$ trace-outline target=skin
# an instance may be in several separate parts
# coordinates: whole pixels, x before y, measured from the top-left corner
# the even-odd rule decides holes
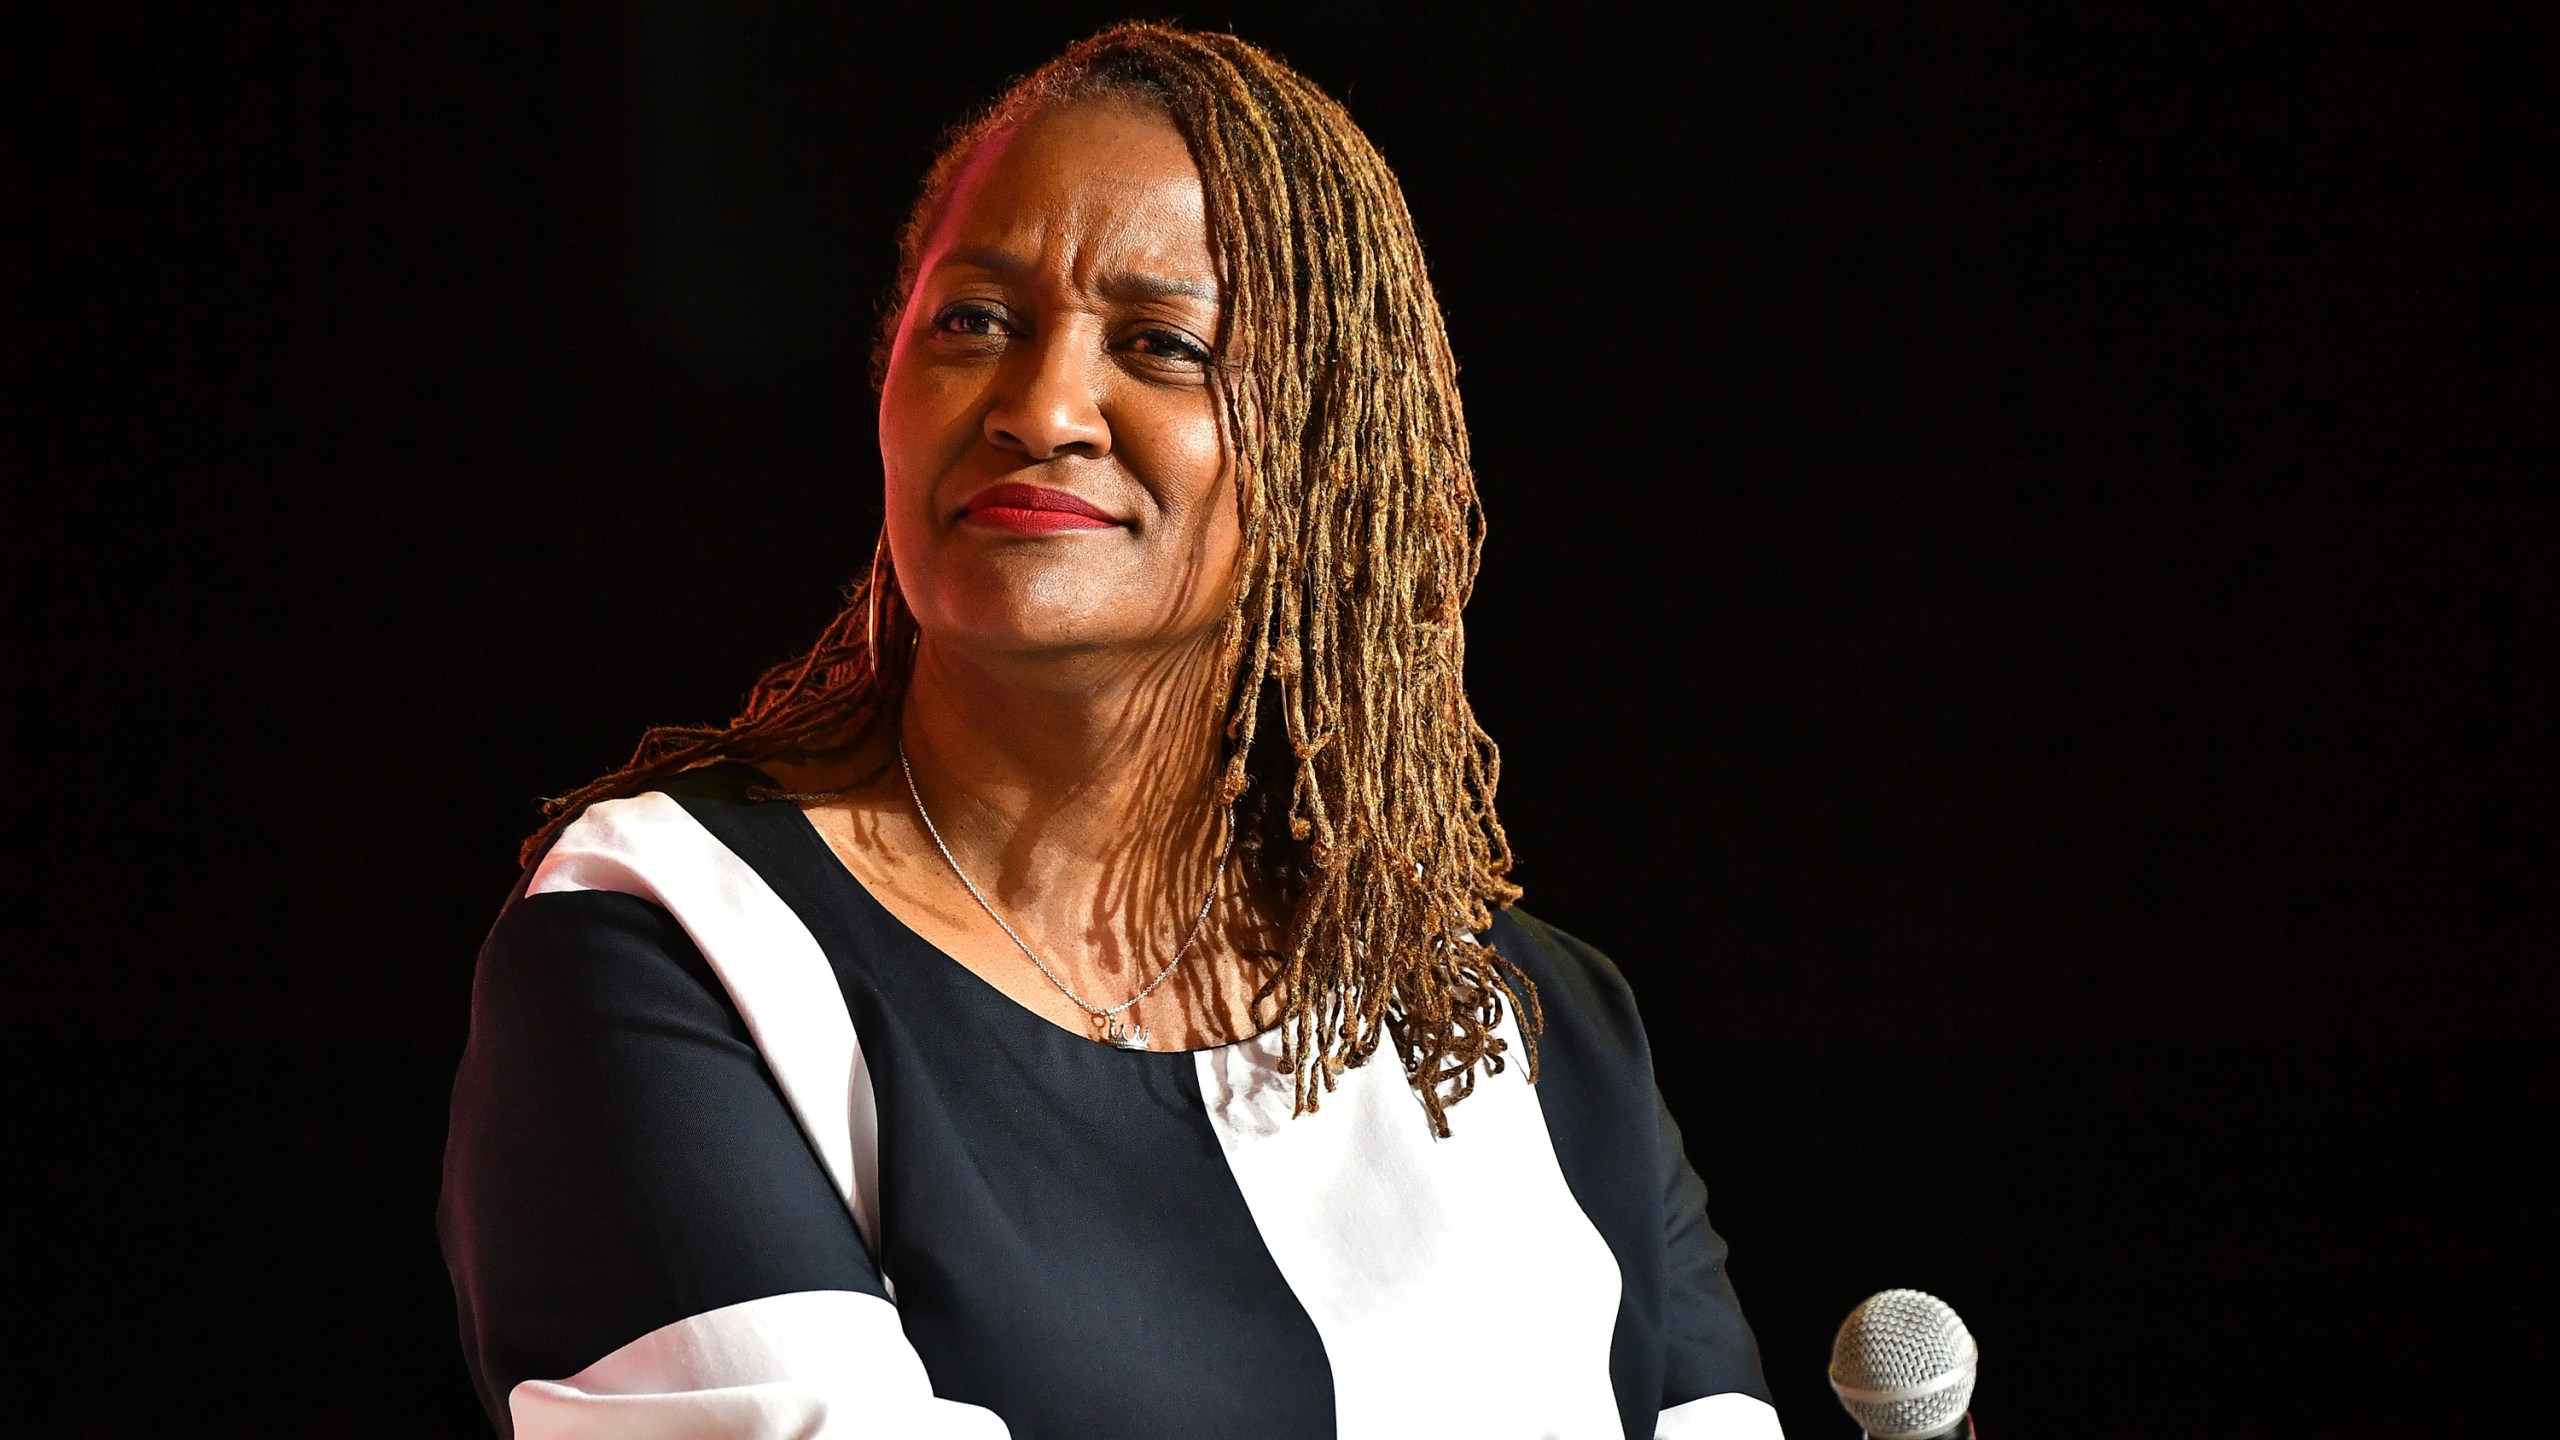
[[[1199,173],[1178,131],[1156,113],[1107,101],[1042,112],[984,142],[957,178],[929,236],[890,357],[879,412],[889,551],[922,635],[900,725],[919,791],[950,851],[1017,932],[1079,993],[1106,1007],[1132,995],[1175,954],[1207,894],[1212,914],[1182,966],[1130,1014],[1160,1051],[1219,1044],[1267,1027],[1249,1004],[1272,940],[1269,903],[1222,854],[1226,817],[1212,802],[1225,683],[1217,651],[1234,592],[1241,541],[1233,473],[1207,359],[1220,316]],[[838,762],[774,769],[792,789],[851,788],[807,811],[840,860],[900,921],[1028,1010],[1081,1036],[1098,1037],[1096,1022],[1040,974],[964,889],[923,829],[896,763],[893,736],[883,735]],[[1108,526],[1029,535],[970,517],[971,498],[1008,481],[1069,492],[1110,516]]]

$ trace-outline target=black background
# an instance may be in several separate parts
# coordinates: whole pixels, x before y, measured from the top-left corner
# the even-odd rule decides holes
[[[2560,132],[2548,11],[1908,10],[1712,7],[1669,20],[1378,3],[1186,11],[1278,49],[1347,101],[1406,179],[1460,354],[1493,532],[1471,626],[1472,693],[1508,758],[1503,802],[1532,909],[1609,949],[1637,984],[1792,1434],[1851,1436],[1820,1382],[1830,1328],[1868,1290],[1916,1284],[1957,1304],[1988,1351],[1979,1411],[1994,1437],[2463,1435],[2546,1409],[2556,1364],[2549,1198],[2530,1171],[2554,1150],[2554,397],[2560,397]],[[646,722],[725,716],[754,670],[806,642],[868,550],[878,482],[863,350],[895,223],[940,126],[1114,11],[940,7],[889,21],[838,8],[661,2],[625,10],[327,7],[194,22],[90,6],[21,29],[9,131],[16,771],[7,978],[22,1223],[12,1241],[34,1394],[78,1398],[46,1433],[477,1434],[430,1227],[442,1116],[476,942],[508,884],[532,803],[616,762]]]

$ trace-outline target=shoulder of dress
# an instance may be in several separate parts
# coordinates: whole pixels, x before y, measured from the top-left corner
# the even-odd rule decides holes
[[[760,792],[772,783],[756,769],[731,762],[718,762],[676,775],[646,791],[591,803],[559,830],[528,868],[518,894],[538,896],[563,890],[605,889],[667,901],[657,886],[705,870],[726,871],[742,863],[752,870],[763,871],[776,822],[797,819],[796,811]]]
[[[716,1008],[725,1002],[701,951],[674,914],[653,898],[605,889],[578,889],[528,895],[520,889],[500,912],[477,955],[472,986],[472,1033],[481,1037],[495,1026],[507,1035],[540,1037],[539,1044],[563,1043],[562,1037],[632,1014],[699,1010],[706,1001]]]
[[[1615,963],[1595,946],[1516,907],[1496,912],[1487,940],[1499,955],[1518,967],[1537,989],[1537,1002],[1546,1022],[1542,1048],[1563,1047],[1616,1058],[1650,1069],[1649,1047],[1632,989]]]

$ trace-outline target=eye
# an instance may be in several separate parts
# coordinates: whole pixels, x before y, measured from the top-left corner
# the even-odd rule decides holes
[[[979,302],[956,302],[945,306],[934,314],[933,326],[936,332],[944,335],[974,337],[993,337],[1008,333],[1009,327],[1005,317],[996,307]]]
[[[1206,365],[1210,357],[1205,347],[1176,331],[1161,327],[1148,327],[1138,332],[1127,343],[1127,348],[1134,352],[1190,365]]]

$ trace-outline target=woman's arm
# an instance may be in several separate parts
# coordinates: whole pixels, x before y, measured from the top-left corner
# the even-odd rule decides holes
[[[1650,1044],[1631,989],[1615,965],[1596,948],[1515,908],[1498,915],[1491,939],[1537,984],[1546,1020],[1537,1090],[1561,1166],[1577,1200],[1618,1256],[1624,1289],[1611,1367],[1628,1433],[1653,1433],[1661,1440],[1778,1440],[1779,1426],[1768,1400],[1755,1343],[1726,1274],[1726,1244],[1708,1223],[1706,1189],[1685,1156],[1682,1140],[1656,1085]]]
[[[519,1437],[1002,1437],[1004,1425],[986,1410],[935,1400],[844,1196],[830,1180],[718,978],[669,912],[636,895],[581,889],[525,896],[508,907],[484,950],[474,992],[472,1033],[456,1082],[438,1226],[456,1289],[466,1361],[499,1433]]]
[[[1657,1092],[1657,1150],[1665,1180],[1663,1194],[1666,1278],[1662,1303],[1665,1350],[1664,1393],[1668,1402],[1657,1422],[1656,1440],[1780,1440],[1781,1432],[1773,1409],[1757,1393],[1763,1385],[1755,1340],[1744,1319],[1725,1267],[1728,1246],[1708,1221],[1706,1187],[1687,1159],[1679,1128]]]

